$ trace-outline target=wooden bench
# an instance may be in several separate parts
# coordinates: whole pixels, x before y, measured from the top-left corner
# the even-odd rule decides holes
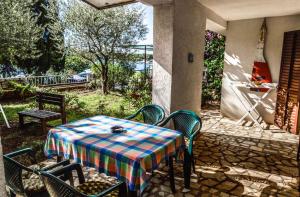
[[[35,109],[18,112],[19,118],[19,124],[20,128],[24,128],[24,117],[29,117],[37,119],[39,119],[41,124],[43,133],[47,133],[47,122],[50,121],[60,119],[62,120],[62,124],[66,124],[65,102],[65,100],[64,95],[45,93],[39,92],[36,97],[39,107],[38,109]],[[44,106],[45,104],[49,104],[59,106],[59,112],[56,112],[44,110]]]

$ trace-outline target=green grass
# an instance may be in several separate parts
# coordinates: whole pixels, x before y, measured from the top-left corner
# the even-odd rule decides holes
[[[12,104],[2,105],[8,120],[11,121],[17,121],[18,119],[18,114],[17,114],[18,112],[29,108],[30,107],[30,103],[26,102],[28,103],[20,103]],[[0,124],[4,124],[4,120],[2,116],[2,114],[0,114]]]
[[[120,95],[116,93],[112,93],[108,95],[102,95],[98,92],[90,92],[86,93],[76,92],[72,92],[78,96],[78,99],[72,107],[67,107],[66,111],[67,113],[67,118],[68,122],[70,122],[81,119],[97,115],[106,115],[116,117],[123,118],[133,113],[136,109],[127,101]],[[26,102],[22,103],[13,103],[2,105],[9,121],[12,122],[18,122],[18,117],[17,112],[27,109],[29,109],[33,106],[33,102]],[[51,125],[54,126],[61,124],[60,120],[50,122]],[[1,115],[0,117],[0,124],[4,124],[4,121]]]

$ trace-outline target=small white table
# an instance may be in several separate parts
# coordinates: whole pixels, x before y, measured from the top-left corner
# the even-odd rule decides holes
[[[261,104],[264,99],[267,98],[270,93],[277,88],[277,84],[275,83],[273,83],[263,84],[259,86],[255,86],[255,85],[251,83],[241,82],[231,82],[231,88],[243,106],[246,111],[247,111],[240,119],[236,124],[239,125],[248,115],[262,130],[264,129],[258,121],[258,120],[250,113],[254,111],[259,104]],[[249,88],[247,89],[254,88],[266,88],[267,90],[263,95],[252,104],[253,103],[249,102],[250,106],[250,108],[246,106],[246,105],[241,98],[237,91],[239,91],[238,88]]]
[[[1,104],[0,105],[0,110],[1,112],[7,127],[10,128],[10,126],[5,114],[5,113]]]

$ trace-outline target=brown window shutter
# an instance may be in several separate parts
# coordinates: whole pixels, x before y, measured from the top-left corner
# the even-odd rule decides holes
[[[299,100],[300,96],[299,92],[300,82],[300,31],[286,32],[284,36],[284,41],[282,55],[282,60],[280,73],[280,77],[278,86],[277,101],[275,111],[275,124],[282,129],[285,129],[293,133],[298,133],[299,129]]]
[[[279,128],[284,129],[285,125],[286,114],[286,110],[287,96],[289,79],[290,71],[290,66],[291,64],[294,45],[294,34],[290,33],[285,33],[284,36],[284,40],[282,53],[282,57],[280,73],[277,95],[277,101],[275,111],[275,123]]]
[[[297,31],[296,33],[294,51],[293,66],[293,70],[291,84],[290,90],[291,90],[290,96],[291,94],[291,101],[293,104],[291,116],[291,132],[297,134],[299,133],[300,124],[299,119],[299,111],[300,91],[300,31]]]

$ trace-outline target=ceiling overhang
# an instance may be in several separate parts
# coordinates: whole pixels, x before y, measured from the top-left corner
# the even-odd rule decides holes
[[[138,2],[135,0],[81,0],[84,2],[98,9],[105,9],[114,7],[128,4]]]
[[[300,14],[300,0],[198,0],[200,3],[227,21],[236,20],[256,18],[282,16]],[[174,0],[81,0],[87,3],[98,9],[103,9],[138,2],[140,2],[148,4],[153,5],[168,3],[172,2]]]
[[[273,17],[280,16],[295,15],[300,14],[300,0],[197,0],[206,7],[210,9],[218,15],[224,19],[228,21],[235,20],[250,19],[254,18]]]

